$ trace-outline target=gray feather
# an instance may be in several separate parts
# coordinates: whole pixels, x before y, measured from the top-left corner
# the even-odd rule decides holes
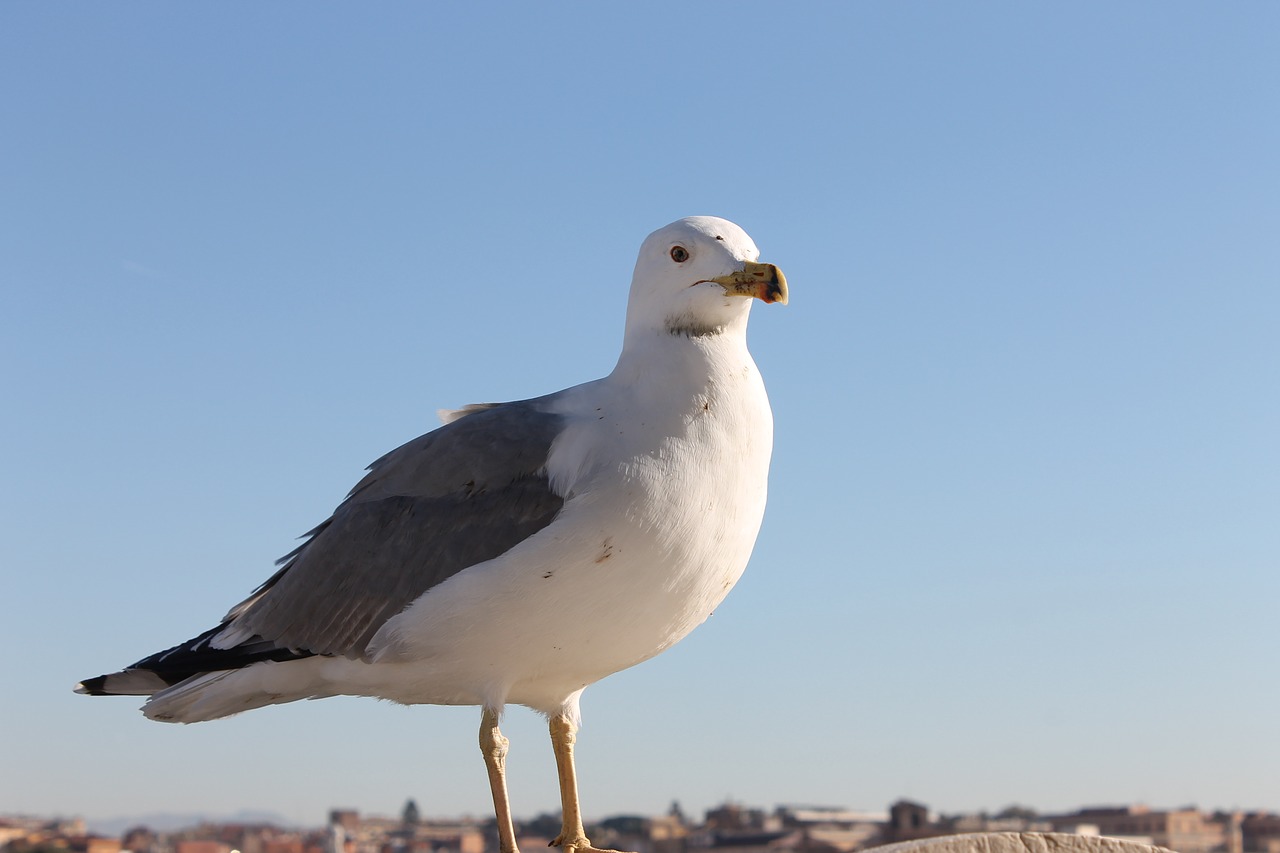
[[[457,420],[409,442],[379,459],[330,518],[314,529],[302,546],[282,559],[283,567],[248,599],[230,612],[226,638],[256,635],[283,647],[321,654],[360,657],[380,627],[427,591],[466,568],[498,556],[551,523],[563,505],[563,498],[551,490],[544,468],[554,439],[563,430],[563,417],[544,411],[545,398],[476,408]]]

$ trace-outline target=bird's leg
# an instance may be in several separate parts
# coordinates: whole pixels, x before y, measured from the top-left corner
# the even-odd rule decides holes
[[[576,726],[567,715],[558,715],[550,718],[550,734],[558,770],[562,804],[562,832],[550,845],[561,847],[565,853],[617,853],[617,851],[603,851],[593,847],[586,837],[580,810],[573,753],[576,736]]]
[[[500,845],[500,853],[519,853],[516,841],[509,803],[505,775],[505,761],[510,741],[501,734],[498,725],[498,715],[496,711],[486,707],[483,711],[479,737],[479,741],[488,773],[495,812]]]
[[[576,736],[576,727],[566,715],[558,715],[551,718],[549,723],[550,735],[557,765],[562,805],[562,833],[552,842],[552,846],[560,846],[566,851],[574,851],[590,847],[581,818],[573,753]]]

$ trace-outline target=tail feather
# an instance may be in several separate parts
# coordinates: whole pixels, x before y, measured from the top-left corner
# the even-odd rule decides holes
[[[76,686],[75,692],[85,695],[99,696],[106,695],[151,695],[168,687],[168,682],[154,672],[148,670],[131,668],[120,672],[96,677],[83,681]]]
[[[303,699],[334,695],[320,671],[326,657],[312,657],[307,659],[284,662],[261,662],[239,669],[199,674],[154,694],[141,708],[145,716],[155,721],[191,723],[222,718],[260,707]]]
[[[194,722],[224,717],[255,706],[235,707],[225,710],[207,709],[202,713],[196,709],[203,705],[209,705],[207,693],[235,671],[222,671],[194,676],[178,684],[160,691],[151,697],[142,707],[143,714],[150,719],[165,722]]]
[[[224,623],[186,642],[138,661],[121,671],[84,680],[76,686],[75,692],[85,695],[156,695],[201,679],[215,678],[262,663],[304,660],[312,656],[310,652],[282,647],[257,636],[244,637],[232,648],[220,648],[213,645],[227,627]]]

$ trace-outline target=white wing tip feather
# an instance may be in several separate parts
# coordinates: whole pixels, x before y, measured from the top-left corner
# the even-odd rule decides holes
[[[228,702],[216,692],[210,695],[209,690],[232,673],[232,671],[222,671],[196,676],[155,694],[142,707],[143,714],[149,719],[164,722],[179,722],[186,723],[204,721],[231,715],[246,708],[235,707],[235,702]]]
[[[301,699],[335,695],[325,682],[320,670],[327,658],[317,657],[294,661],[278,662],[262,661],[239,669],[218,671],[195,676],[157,693],[142,708],[144,715],[156,721],[191,723],[228,717],[252,709]]]

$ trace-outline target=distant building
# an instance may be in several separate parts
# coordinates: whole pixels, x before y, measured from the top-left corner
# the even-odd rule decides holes
[[[1144,841],[1183,853],[1225,853],[1227,846],[1227,828],[1223,822],[1214,820],[1198,809],[1187,808],[1164,811],[1153,810],[1143,805],[1118,807],[1094,807],[1081,809],[1073,813],[1048,818],[1056,831],[1077,832],[1083,827],[1092,827],[1098,835]]]
[[[1026,814],[989,816],[985,813],[960,815],[943,819],[938,822],[940,827],[948,834],[984,833],[995,832],[1053,832],[1053,826],[1048,820]]]
[[[782,828],[803,830],[796,842],[801,849],[810,853],[847,853],[880,843],[890,816],[888,811],[859,811],[843,807],[786,805],[775,809],[775,817]]]
[[[353,833],[359,829],[360,823],[359,811],[351,809],[334,809],[329,812],[329,825],[339,825],[346,833]]]
[[[156,853],[158,846],[158,839],[156,834],[146,827],[137,826],[126,830],[121,839],[122,849],[131,853]]]
[[[893,843],[943,835],[943,830],[933,824],[929,816],[928,808],[924,805],[903,799],[901,799],[890,806],[889,821],[885,829],[883,839],[883,843]]]
[[[25,828],[7,819],[0,819],[0,849],[4,848],[12,841],[25,839],[29,831]]]
[[[704,829],[714,832],[771,831],[777,829],[779,825],[768,820],[764,810],[746,808],[739,803],[727,802],[717,807],[706,811],[704,817]]]
[[[74,853],[121,853],[122,847],[120,839],[91,835],[68,839],[68,849]]]
[[[175,853],[231,853],[232,849],[229,844],[223,842],[210,840],[182,840],[175,844]]]
[[[1280,853],[1280,814],[1255,812],[1243,815],[1240,820],[1241,842],[1244,853]]]
[[[688,849],[689,828],[677,804],[673,803],[672,808],[667,815],[651,820],[649,826],[649,853],[687,853]]]
[[[783,805],[776,808],[774,814],[781,827],[808,827],[849,828],[867,824],[885,824],[891,815],[886,811],[862,811],[849,809],[844,807]]]

